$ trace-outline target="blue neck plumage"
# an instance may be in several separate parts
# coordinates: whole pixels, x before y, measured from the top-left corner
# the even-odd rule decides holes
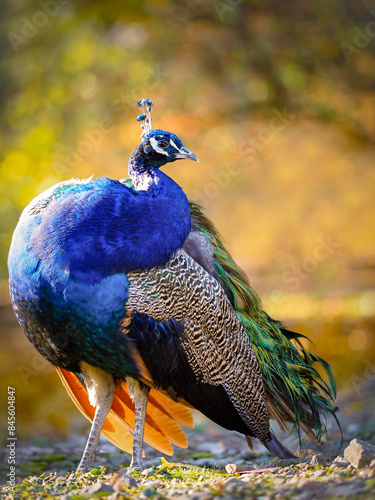
[[[145,164],[145,161],[141,152],[141,146],[138,146],[134,151],[130,157],[128,165],[128,173],[133,183],[135,190],[140,191],[146,191],[149,196],[154,196],[163,195],[165,192],[165,184],[161,181],[167,176],[159,170],[159,168],[151,166]]]

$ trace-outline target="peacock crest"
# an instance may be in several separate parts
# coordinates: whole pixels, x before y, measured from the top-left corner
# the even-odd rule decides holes
[[[142,113],[137,116],[136,120],[141,123],[141,127],[143,131],[141,135],[141,138],[146,134],[152,130],[152,125],[151,112],[154,104],[149,98],[140,99],[137,103],[137,106],[142,109]]]

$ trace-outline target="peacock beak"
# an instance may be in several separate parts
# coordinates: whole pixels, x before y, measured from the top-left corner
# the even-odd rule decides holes
[[[178,153],[174,153],[173,156],[174,159],[188,159],[199,162],[199,160],[197,156],[186,148],[185,147],[181,147],[183,148],[180,148]]]

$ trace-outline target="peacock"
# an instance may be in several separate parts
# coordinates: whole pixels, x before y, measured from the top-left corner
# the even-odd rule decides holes
[[[173,453],[172,444],[186,448],[187,440],[181,426],[194,427],[190,408],[195,408],[223,427],[243,433],[250,447],[252,437],[258,438],[270,452],[281,458],[294,457],[270,431],[270,418],[275,419],[283,430],[289,431],[288,422],[318,441],[325,431],[325,414],[330,413],[336,418],[334,378],[329,364],[302,346],[300,335],[289,330],[267,314],[245,275],[228,253],[218,232],[198,204],[189,201],[180,186],[159,169],[163,166],[180,159],[199,160],[174,133],[151,128],[151,100],[143,99],[138,103],[144,112],[137,118],[143,125],[142,140],[130,156],[128,168],[129,178],[118,181],[106,178],[67,181],[57,184],[34,199],[23,211],[13,236],[8,259],[10,294],[16,316],[30,342],[56,369],[66,389],[78,408],[93,424],[77,471],[91,470],[101,432],[120,449],[133,453],[130,468],[142,469],[143,440],[167,455]],[[320,362],[329,377],[330,385],[325,382],[315,367]]]

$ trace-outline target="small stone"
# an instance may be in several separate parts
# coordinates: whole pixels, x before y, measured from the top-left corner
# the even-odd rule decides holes
[[[286,476],[293,476],[297,473],[291,470],[290,470],[286,472],[285,475]]]
[[[302,469],[306,469],[309,465],[309,463],[307,462],[302,462],[298,464],[296,464],[296,467]]]
[[[311,459],[311,466],[316,467],[325,465],[326,461],[323,455],[324,454],[319,453],[314,455],[313,455]]]
[[[237,465],[234,463],[230,463],[225,466],[225,469],[228,474],[236,473],[237,471]]]
[[[156,471],[157,470],[152,467],[144,469],[139,473],[142,475],[150,475],[155,473]]]
[[[80,494],[83,495],[92,495],[103,496],[107,494],[111,494],[115,492],[114,488],[111,485],[102,483],[103,482],[97,482],[85,488],[81,490],[80,489]]]
[[[375,445],[362,441],[358,439],[353,439],[345,450],[344,453],[344,458],[349,462],[356,468],[363,468],[371,464],[371,463],[375,458]]]
[[[316,478],[324,476],[327,474],[325,470],[320,469],[320,470],[315,471],[313,475],[314,478]]]
[[[158,481],[153,480],[149,480],[142,484],[145,488],[155,488],[161,485],[162,484]]]
[[[331,468],[340,467],[346,468],[349,464],[350,466],[349,462],[344,459],[345,458],[341,456],[337,456],[332,463],[333,464],[329,467]]]
[[[360,471],[359,476],[365,479],[370,479],[374,477],[375,475],[375,468],[369,468],[371,467],[364,469]]]
[[[333,462],[328,469],[333,470],[340,468],[346,468],[349,464],[348,462],[342,463]]]
[[[252,480],[254,480],[255,477],[254,474],[241,474],[240,479],[243,483],[246,483]]]
[[[137,483],[133,478],[129,476],[124,472],[122,474],[121,470],[120,472],[116,474],[110,479],[109,484],[113,487],[115,491],[119,491],[123,488],[128,488],[137,487]]]

